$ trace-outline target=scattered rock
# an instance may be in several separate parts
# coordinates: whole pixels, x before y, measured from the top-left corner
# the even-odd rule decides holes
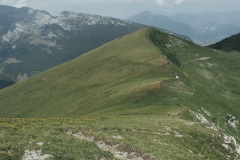
[[[167,133],[154,132],[142,130],[141,132],[146,133],[158,135],[164,136],[168,135],[172,135],[170,133],[166,132]]]
[[[191,125],[189,126],[194,125],[196,124],[196,122],[192,122],[188,121],[190,122],[184,122],[185,125]]]
[[[135,151],[131,151],[125,148],[119,144],[111,144],[110,141],[97,140],[93,137],[89,136],[86,135],[81,132],[74,134],[70,131],[67,131],[67,134],[70,135],[71,135],[79,139],[86,140],[95,143],[101,150],[106,151],[112,153],[115,158],[122,160],[138,160],[151,159],[151,158],[147,156],[142,154]],[[118,136],[114,136],[118,138],[122,138],[124,137]]]
[[[44,154],[46,155],[41,155],[41,150],[36,150],[38,151],[33,150],[33,151],[26,150],[24,156],[23,154],[22,160],[44,160],[48,158],[53,157],[52,155]]]
[[[227,122],[229,126],[237,130],[238,130],[238,127],[237,126],[239,125],[239,121],[235,116],[228,114],[226,120],[227,118]]]
[[[209,120],[205,117],[204,116],[203,114],[194,112],[195,111],[189,111],[203,124],[205,124],[205,127],[211,129],[215,131],[221,130],[221,129],[218,125],[213,123],[213,122]]]
[[[175,137],[182,138],[184,136],[178,132],[174,130],[173,131],[175,135]]]
[[[35,144],[42,146],[44,143],[42,142],[39,142]]]
[[[187,150],[192,154],[194,153],[190,150]]]
[[[119,135],[117,136],[113,136],[114,139],[123,139],[123,137]]]
[[[239,157],[240,155],[240,145],[238,144],[237,143],[235,137],[231,136],[223,135],[223,138],[224,144],[221,145],[228,150],[232,151],[231,152],[233,151],[237,153]]]
[[[170,127],[166,126],[166,129],[169,131],[174,133],[176,135],[174,136],[180,138],[183,137],[183,135],[179,133],[179,132],[174,129],[173,129]]]
[[[236,152],[240,155],[240,146],[239,144],[236,148]]]

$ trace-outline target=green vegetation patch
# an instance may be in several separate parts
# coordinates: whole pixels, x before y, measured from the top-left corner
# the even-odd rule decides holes
[[[85,141],[78,140],[75,138],[67,135],[64,130],[64,125],[71,124],[71,120],[57,119],[0,119],[0,159],[2,160],[21,159],[23,156],[26,150],[33,151],[41,150],[43,154],[48,154],[54,156],[49,159],[90,159],[99,159],[103,158],[112,159],[113,157],[110,153],[100,150],[95,144]]]
[[[42,155],[51,155],[50,159],[77,159],[82,160],[89,159],[114,159],[114,155],[110,152],[104,151],[94,142],[83,139],[79,139],[68,133],[70,131],[74,134],[80,132],[87,136],[95,139],[95,141],[102,141],[108,144],[122,146],[120,151],[131,152],[136,152],[143,157],[148,157],[147,159],[205,159],[225,159],[226,157],[222,155],[223,151],[226,155],[233,155],[221,146],[222,141],[217,136],[218,132],[215,132],[195,122],[194,125],[189,125],[190,119],[183,119],[185,108],[172,107],[163,109],[157,108],[136,110],[136,109],[108,114],[97,114],[85,117],[81,119],[0,119],[0,159],[21,159],[26,150],[33,151],[41,150]]]

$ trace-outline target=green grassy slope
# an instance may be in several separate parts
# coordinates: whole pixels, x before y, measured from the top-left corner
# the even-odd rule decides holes
[[[161,81],[175,77],[170,65],[166,60],[146,37],[146,30],[142,30],[128,36],[123,37],[105,45],[74,60],[49,70],[29,80],[9,88],[1,92],[1,109],[4,111],[0,113],[2,117],[76,117],[102,109],[116,107],[123,108],[132,107],[133,103],[132,102],[137,100],[140,96],[144,96],[141,90],[149,89],[154,91],[155,87],[160,87]],[[123,100],[128,97],[130,100]],[[123,101],[127,103],[122,104]]]
[[[92,142],[86,143],[86,140],[77,140],[65,133],[70,130],[74,133],[79,131],[98,140],[103,140],[111,144],[119,144],[124,151],[135,151],[147,159],[216,159],[239,158],[237,152],[240,135],[238,131],[239,127],[240,76],[239,53],[228,54],[199,46],[153,29],[144,29],[120,38],[64,64],[46,71],[28,80],[0,91],[0,117],[6,117],[0,120],[0,129],[4,132],[0,132],[0,155],[10,159],[15,156],[20,159],[26,149],[32,150],[40,147],[44,153],[53,155],[57,159],[99,159],[103,157],[113,160],[113,155],[102,151]],[[71,142],[77,148],[87,146],[89,150],[72,150]],[[233,136],[236,143],[227,141],[224,136]],[[27,118],[49,118],[47,119],[12,119],[12,117]],[[44,146],[36,146],[37,141],[44,141]],[[90,151],[94,151],[93,157],[88,157]],[[57,118],[75,118],[77,119],[48,119]],[[15,144],[16,139],[22,139]],[[119,136],[123,138],[113,138]],[[11,147],[13,143],[16,147]]]

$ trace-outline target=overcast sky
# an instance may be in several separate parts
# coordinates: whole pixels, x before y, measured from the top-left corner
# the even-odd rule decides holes
[[[17,7],[21,7],[25,6],[41,10],[45,10],[49,12],[54,15],[58,15],[62,11],[70,11],[102,15],[106,16],[110,16],[120,18],[126,18],[133,15],[145,10],[151,11],[155,13],[164,14],[169,14],[183,12],[191,12],[214,11],[219,11],[234,10],[240,8],[240,0],[0,0],[0,5],[8,5]]]

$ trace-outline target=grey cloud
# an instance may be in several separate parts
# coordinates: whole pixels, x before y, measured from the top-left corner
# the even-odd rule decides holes
[[[59,14],[60,12],[65,10],[70,11],[87,13],[94,14],[98,14],[108,16],[119,17],[121,18],[133,15],[144,10],[149,10],[153,12],[170,14],[180,12],[188,12],[211,11],[220,11],[238,9],[240,5],[240,0],[66,0],[7,0],[0,0],[0,5],[8,5],[18,7],[27,6],[36,9],[42,10],[46,10],[51,13],[55,15]]]

